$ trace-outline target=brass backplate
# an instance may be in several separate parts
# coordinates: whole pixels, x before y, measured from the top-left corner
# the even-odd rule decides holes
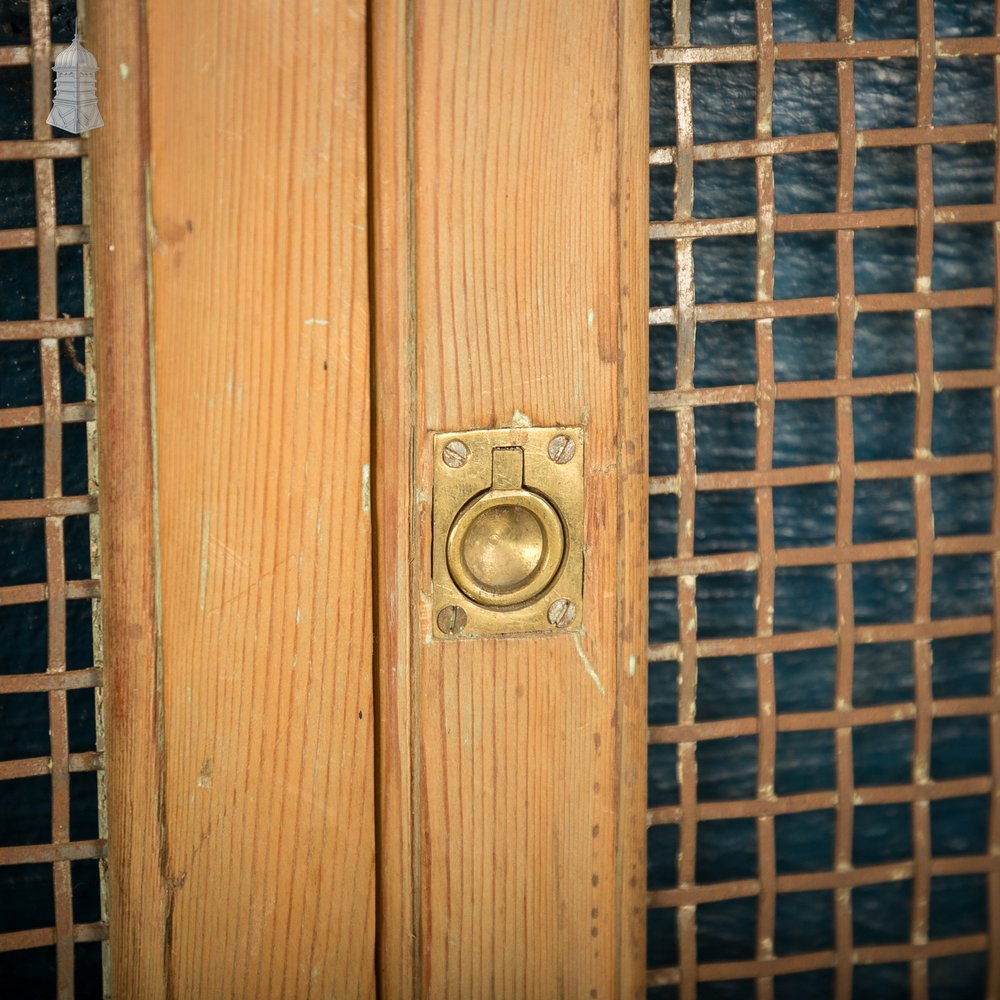
[[[580,427],[537,427],[462,431],[434,434],[434,453],[432,567],[433,635],[441,640],[534,633],[555,634],[580,630],[583,607],[584,442]],[[519,589],[511,566],[531,565],[537,554],[537,575],[522,585],[527,599],[516,604]],[[475,575],[488,577],[488,569],[495,568],[496,578],[511,587],[491,597],[488,585]],[[472,566],[462,563],[463,552],[472,552]],[[483,556],[483,545],[495,545],[495,551]],[[560,554],[558,565],[553,569],[553,553]],[[532,531],[524,532],[524,521],[530,522]],[[505,513],[509,518],[509,530],[502,521]],[[470,540],[463,550],[466,531]]]

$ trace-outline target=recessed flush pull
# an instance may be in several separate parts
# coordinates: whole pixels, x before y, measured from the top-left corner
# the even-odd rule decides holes
[[[579,428],[532,428],[440,434],[435,437],[433,576],[436,634],[441,637],[564,631],[571,623],[578,626],[582,594],[583,451]],[[549,613],[554,602],[574,608],[573,617]]]
[[[539,494],[523,486],[523,452],[520,447],[493,449],[493,485],[465,504],[451,525],[447,543],[447,562],[451,577],[467,597],[485,607],[502,608],[523,604],[534,599],[548,588],[561,565],[565,549],[564,533],[560,517],[551,503]]]

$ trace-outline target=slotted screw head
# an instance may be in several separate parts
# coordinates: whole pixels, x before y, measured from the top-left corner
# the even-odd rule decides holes
[[[550,605],[548,612],[548,622],[558,628],[566,628],[575,620],[577,608],[575,604],[571,601],[564,599],[558,599]]]
[[[442,454],[442,458],[445,464],[451,468],[456,469],[460,468],[467,462],[469,455],[469,448],[460,440],[456,439],[447,443],[444,448]]]
[[[448,635],[455,635],[462,631],[467,623],[467,614],[464,609],[458,606],[452,605],[442,608],[437,617],[437,623],[441,632]]]
[[[548,455],[551,460],[557,464],[566,464],[573,458],[576,449],[576,445],[573,439],[566,435],[557,435],[550,440],[548,447]]]

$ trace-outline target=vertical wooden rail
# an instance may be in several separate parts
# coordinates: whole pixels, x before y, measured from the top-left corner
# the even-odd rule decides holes
[[[485,2],[374,0],[372,7],[372,112],[378,642],[380,722],[380,967],[382,997],[637,997],[643,995],[645,599],[646,188],[647,12],[642,0]],[[584,634],[450,642],[430,638],[431,432],[503,426],[526,420],[536,425],[581,424],[587,433]]]
[[[91,0],[93,49],[102,67],[99,90],[107,126],[94,139],[96,271],[104,505],[113,984],[119,997],[289,998],[374,997],[374,742],[372,654],[365,4],[348,0],[261,4]]]
[[[620,309],[619,317],[618,390],[619,557],[617,642],[618,706],[616,715],[618,750],[617,800],[618,822],[617,866],[618,918],[617,994],[624,1000],[639,1000],[646,997],[647,784],[646,775],[649,509],[648,391],[649,385],[649,256],[648,252],[649,188],[649,4],[635,0],[619,0],[618,229]]]
[[[152,254],[162,586],[168,867],[173,893],[171,974],[177,996],[368,997],[374,994],[374,804],[369,503],[369,341],[367,253],[365,7],[347,0],[251,5],[231,0],[207,9],[193,2],[150,4]]]
[[[416,813],[419,778],[414,747],[416,608],[413,598],[418,582],[413,561],[416,528],[413,490],[415,378],[412,197],[410,169],[413,141],[410,86],[412,5],[408,0],[371,0],[369,24],[370,80],[370,170],[373,363],[373,461],[377,695],[378,705],[378,878],[379,910],[377,959],[382,1000],[419,995],[419,876]]]
[[[109,924],[112,956],[109,988],[114,997],[166,998],[168,947],[165,937],[167,906],[163,828],[163,773],[154,522],[154,472],[149,341],[146,204],[148,132],[144,25],[141,0],[89,0],[86,43],[98,55],[100,100],[105,126],[91,134],[91,220],[98,406],[102,600],[104,632]]]

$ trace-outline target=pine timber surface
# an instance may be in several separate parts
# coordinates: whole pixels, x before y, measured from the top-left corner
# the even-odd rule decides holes
[[[160,599],[162,624],[163,874],[166,889],[165,990],[169,997],[372,997],[374,993],[374,769],[370,540],[367,477],[370,460],[364,4],[344,1],[247,5],[230,0],[209,7],[191,2],[148,4],[152,312]]]
[[[644,792],[643,731],[645,578],[644,414],[645,316],[645,67],[638,46],[646,36],[644,3],[584,2],[373,3],[372,26],[376,478],[380,731],[380,984],[383,997],[604,997],[641,995],[644,830],[636,818]],[[445,642],[430,639],[431,432],[508,426],[525,418],[537,425],[583,425],[587,434],[584,630],[583,634]]]
[[[147,274],[146,196],[147,127],[143,25],[138,0],[102,0],[89,4],[87,43],[103,65],[105,52],[113,52],[129,72],[102,72],[100,100],[106,127],[93,131],[90,142],[92,185],[91,217],[97,382],[101,404],[97,409],[101,495],[101,562],[105,648],[105,702],[109,925],[111,957],[109,988],[114,996],[139,996],[151,1000],[166,997],[166,950],[164,936],[168,894],[162,870],[162,767],[155,594],[154,492]]]

